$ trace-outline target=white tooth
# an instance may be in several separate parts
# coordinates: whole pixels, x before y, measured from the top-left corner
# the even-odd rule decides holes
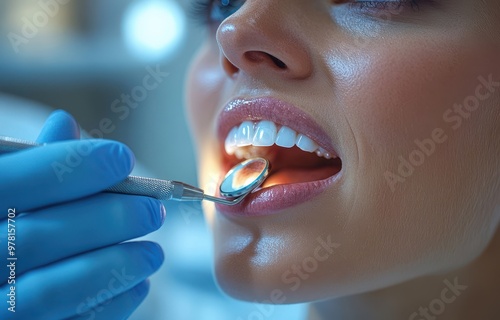
[[[256,127],[255,134],[252,143],[255,146],[271,146],[275,143],[277,131],[276,125],[272,121],[264,120],[258,123]]]
[[[226,153],[230,155],[234,154],[236,147],[236,136],[238,131],[238,127],[234,127],[229,133],[225,141],[225,149]]]
[[[253,122],[249,121],[244,121],[239,127],[237,133],[236,140],[236,144],[238,147],[247,146],[251,145],[254,135],[254,126]]]
[[[319,157],[324,157],[327,152],[324,148],[320,147],[319,147],[316,152]]]
[[[314,152],[318,147],[318,145],[312,140],[306,136],[302,134],[300,134],[297,136],[296,145],[302,150],[308,152]]]
[[[329,154],[331,153],[325,153],[324,156],[326,159],[330,159],[333,157]]]
[[[275,143],[279,146],[289,148],[293,147],[295,145],[296,137],[296,132],[290,128],[285,126],[282,126],[278,132],[277,135]]]

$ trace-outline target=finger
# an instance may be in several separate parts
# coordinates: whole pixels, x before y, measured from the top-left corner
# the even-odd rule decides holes
[[[145,235],[156,230],[162,225],[165,214],[165,209],[159,200],[146,197],[103,193],[73,202],[51,207],[24,215],[17,220],[15,226],[18,231],[15,241],[15,252],[18,259],[16,270],[17,274],[51,263],[64,258]],[[0,241],[7,240],[7,221],[0,222]],[[7,281],[9,269],[0,267],[0,284]],[[7,261],[8,250],[0,250],[0,261]]]
[[[78,313],[83,314],[96,305],[98,300],[104,301],[124,293],[144,280],[159,268],[163,260],[163,254],[160,247],[156,244],[151,242],[128,242],[84,254],[29,272],[17,279],[15,291],[18,293],[16,299],[16,315],[21,319],[63,319],[74,315]],[[0,289],[0,296],[8,297],[10,287],[5,286]],[[0,308],[0,319],[6,318],[9,311],[5,308]]]
[[[110,186],[122,181],[130,172],[134,164],[134,157],[131,151],[123,144],[107,140],[80,140],[78,141],[59,142],[18,152],[0,157],[0,219],[5,218],[8,212],[8,208],[15,208],[17,212],[21,212],[80,198],[99,192]]]
[[[68,113],[62,110],[57,110],[52,113],[46,121],[37,139],[37,143],[47,143],[65,140],[76,139],[80,139],[80,129],[75,119]]]
[[[145,280],[128,291],[106,301],[97,301],[101,304],[91,307],[91,309],[85,313],[81,313],[77,316],[69,318],[68,320],[98,320],[121,319],[127,319],[133,313],[146,297],[149,290],[149,281]]]

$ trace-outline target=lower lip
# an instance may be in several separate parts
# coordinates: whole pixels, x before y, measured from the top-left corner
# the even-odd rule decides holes
[[[322,180],[308,182],[278,185],[258,190],[247,195],[241,203],[231,206],[215,203],[216,211],[233,216],[261,216],[275,214],[280,212],[285,209],[295,206],[310,200],[323,192],[329,187],[336,183],[339,179],[343,170],[341,170],[334,175]]]

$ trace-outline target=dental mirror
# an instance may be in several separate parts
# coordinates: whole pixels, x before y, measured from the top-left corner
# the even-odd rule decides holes
[[[238,164],[228,171],[219,187],[220,195],[227,198],[236,198],[234,200],[218,198],[206,195],[204,195],[204,199],[228,205],[233,205],[242,201],[244,197],[257,188],[264,182],[268,175],[269,171],[269,162],[263,158],[253,158],[244,161]]]
[[[104,191],[109,192],[134,195],[139,195],[151,197],[161,200],[196,201],[206,200],[227,205],[234,205],[240,203],[244,197],[261,185],[267,177],[269,172],[269,161],[263,158],[254,158],[243,161],[232,168],[225,176],[220,186],[220,194],[223,198],[208,195],[201,189],[179,181],[164,180],[145,177],[133,176],[129,176],[115,185],[108,188]],[[21,140],[15,138],[0,136],[0,153],[9,153],[36,147],[43,147],[43,145],[34,142]]]
[[[269,168],[269,163],[266,159],[260,158],[253,158],[240,163],[231,169],[226,175],[220,186],[220,194],[225,197],[237,197],[249,193],[261,185],[267,177]]]

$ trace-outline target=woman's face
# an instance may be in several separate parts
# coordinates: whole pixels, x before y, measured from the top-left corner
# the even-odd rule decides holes
[[[214,233],[216,277],[222,289],[236,298],[279,303],[288,303],[329,298],[381,288],[423,275],[461,266],[478,256],[494,234],[500,218],[499,202],[500,132],[500,6],[496,0],[478,1],[461,0],[379,1],[268,0],[224,1],[219,0],[200,5],[199,11],[209,20],[206,39],[191,67],[187,91],[188,112],[198,152],[200,184],[209,193],[215,193],[219,182],[229,168],[243,158],[263,156],[271,161],[271,175],[262,188],[234,207],[205,205],[205,211]]]

